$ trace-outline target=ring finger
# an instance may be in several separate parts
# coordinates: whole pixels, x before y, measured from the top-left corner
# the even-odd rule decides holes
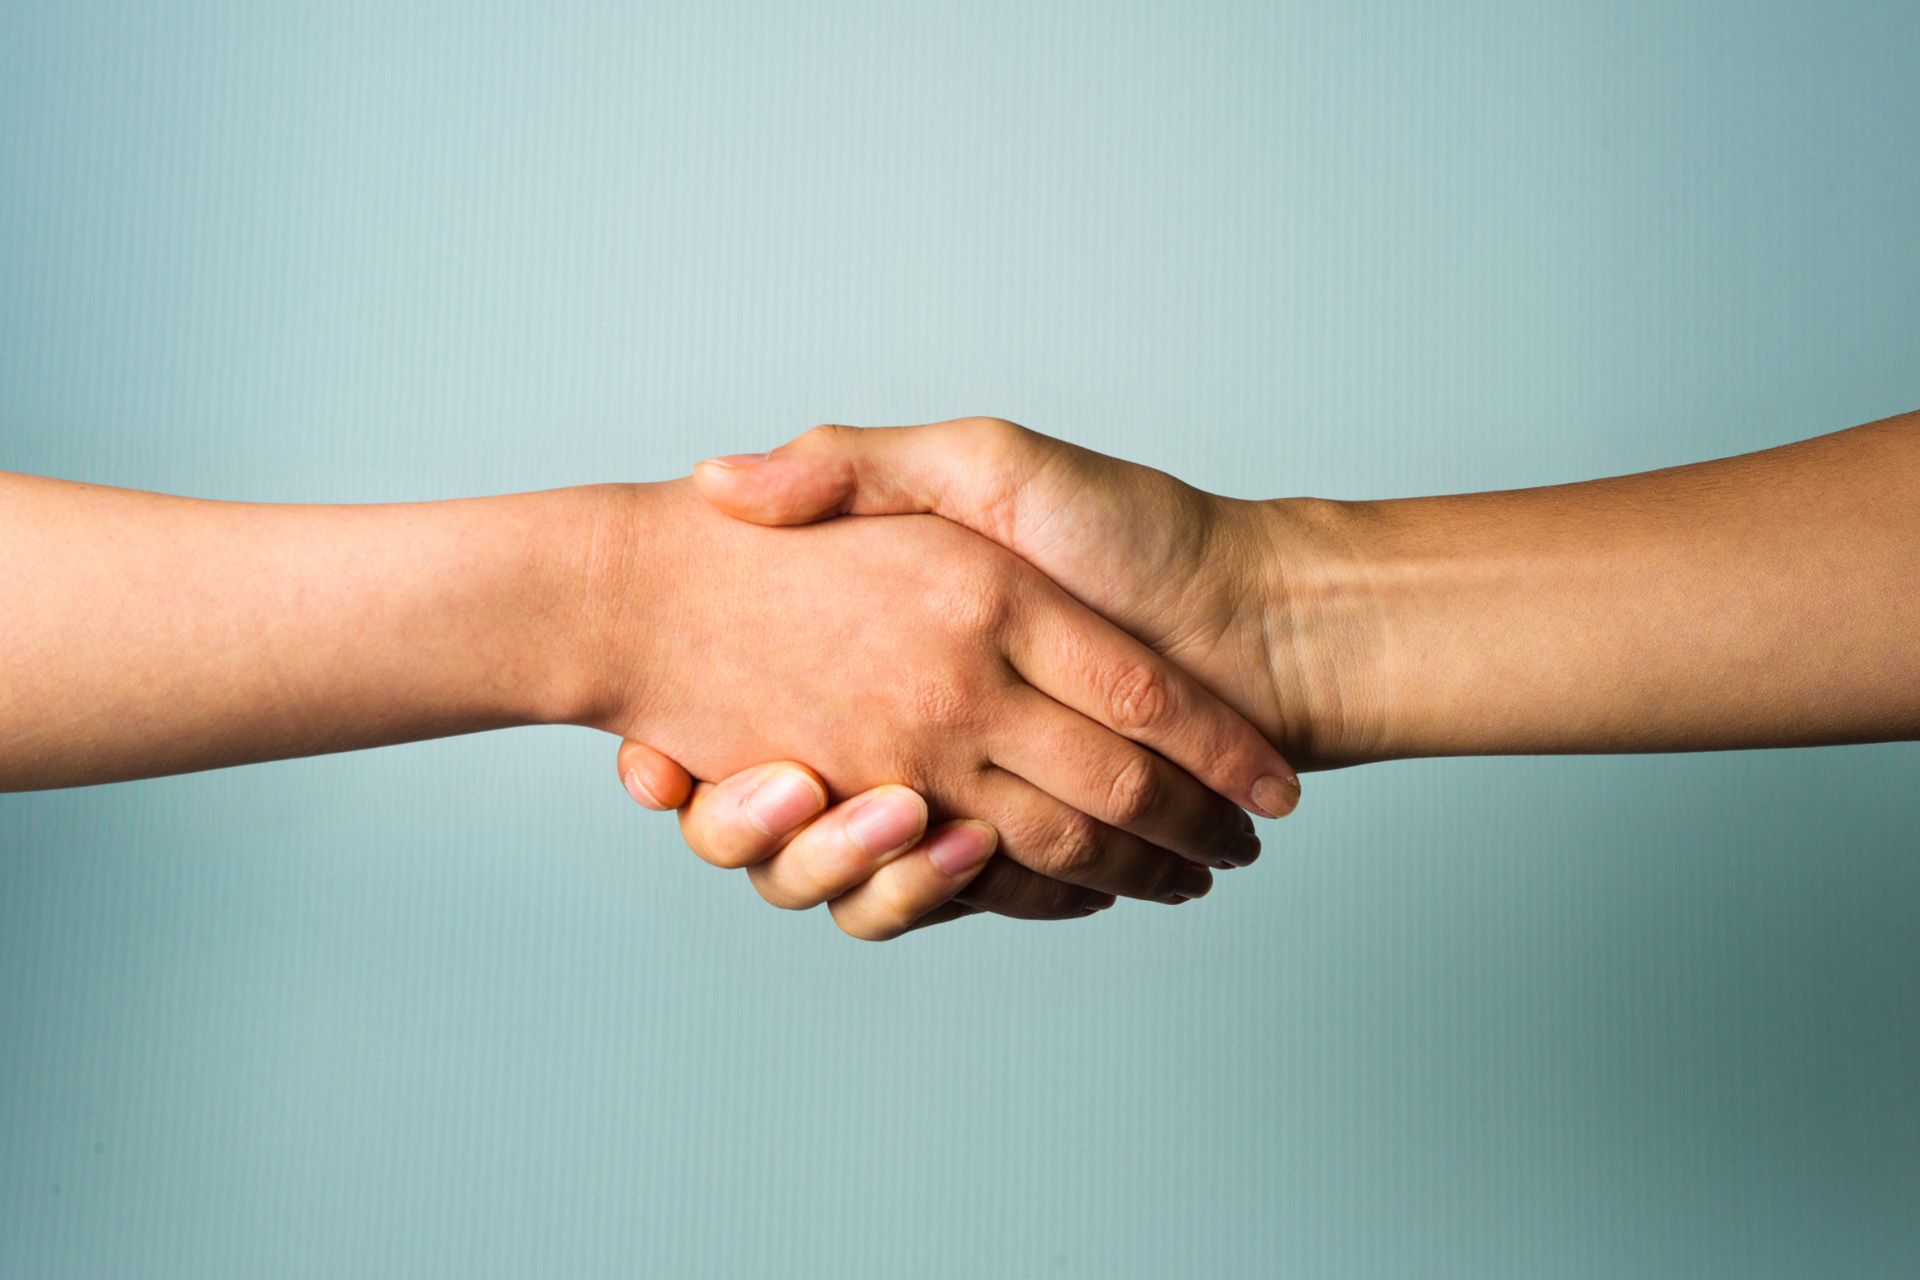
[[[1053,880],[1121,896],[1171,903],[1203,896],[1212,886],[1210,870],[1130,833],[1101,822],[1051,796],[1028,781],[1003,769],[991,766],[982,772],[966,801],[967,811],[985,816],[999,830],[1002,851],[1014,862]]]

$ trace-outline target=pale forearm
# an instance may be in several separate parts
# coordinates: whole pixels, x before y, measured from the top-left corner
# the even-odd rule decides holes
[[[1358,504],[1273,503],[1274,527],[1309,532],[1316,551],[1284,577],[1285,624],[1275,629],[1313,660],[1290,659],[1293,680],[1317,672],[1321,698],[1332,689],[1341,731],[1326,736],[1317,764],[1424,755],[1694,750],[1898,739],[1920,735],[1920,416],[1909,415],[1766,452],[1641,475],[1536,490]]]
[[[591,551],[599,505],[580,491],[392,506],[282,506],[210,502],[0,474],[0,599],[7,601],[0,643],[0,789],[77,785],[372,746],[531,722],[579,718],[592,696],[592,674],[577,661],[586,611],[579,564]]]

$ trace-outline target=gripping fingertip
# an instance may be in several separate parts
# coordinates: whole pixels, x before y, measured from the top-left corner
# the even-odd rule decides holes
[[[693,783],[686,771],[674,761],[643,743],[624,739],[616,756],[616,768],[623,786],[634,801],[651,810],[662,811],[676,809],[685,803]]]
[[[654,811],[664,811],[674,807],[664,803],[649,790],[638,771],[630,769],[622,772],[622,782],[632,799],[644,807]]]
[[[966,820],[952,824],[926,841],[926,849],[929,859],[940,872],[951,879],[971,874],[984,864],[997,849],[998,831],[989,824],[975,820]]]
[[[797,768],[781,768],[761,782],[743,801],[743,808],[751,825],[763,835],[776,838],[787,834],[826,808],[828,801],[825,791],[811,775]]]

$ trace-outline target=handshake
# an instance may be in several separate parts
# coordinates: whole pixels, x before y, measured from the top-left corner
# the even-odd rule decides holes
[[[634,519],[670,521],[698,534],[672,573],[702,604],[682,603],[622,722],[621,778],[639,803],[679,810],[688,844],[713,864],[747,868],[759,892],[775,906],[806,909],[825,901],[846,932],[874,939],[981,910],[1036,920],[1084,917],[1123,896],[1177,904],[1206,894],[1214,872],[1252,863],[1261,848],[1247,811],[1276,819],[1293,811],[1301,792],[1284,750],[1320,763],[1339,750],[1329,710],[1347,704],[1288,617],[1283,545],[1303,551],[1302,530],[1283,531],[1272,506],[1219,499],[1157,472],[1054,441],[1004,421],[975,419],[907,429],[818,428],[770,455],[723,458],[699,466],[690,493],[676,485],[642,496]],[[693,688],[673,689],[673,672],[701,672]]]
[[[982,910],[1031,919],[1079,919],[1123,896],[1179,904],[1259,855],[1251,814],[1283,818],[1299,803],[1297,770],[1433,755],[1699,750],[1907,739],[1920,726],[1920,415],[1911,414],[1741,457],[1554,488],[1373,502],[1235,501],[993,419],[874,431],[822,426],[770,454],[704,462],[691,480],[391,506],[287,506],[210,502],[0,472],[0,790],[83,785],[535,723],[586,724],[621,736],[621,779],[642,805],[678,809],[689,844],[711,863],[746,868],[763,897],[782,908],[828,904],[843,930],[874,940]]]

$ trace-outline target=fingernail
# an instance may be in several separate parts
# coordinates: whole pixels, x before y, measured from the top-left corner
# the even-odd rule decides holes
[[[956,824],[931,838],[927,845],[929,858],[941,872],[950,877],[957,877],[971,872],[983,864],[997,848],[997,831],[986,823],[968,821]]]
[[[755,454],[739,454],[710,459],[703,465],[716,465],[729,469],[738,469],[752,466],[765,460],[768,455],[764,453]]]
[[[786,769],[777,773],[757,787],[744,803],[750,822],[764,835],[774,836],[784,835],[824,808],[827,801],[819,786],[807,775],[796,770]]]
[[[1091,915],[1107,910],[1114,906],[1117,900],[1115,895],[1104,893],[1090,895],[1084,908],[1084,914]]]
[[[916,793],[901,787],[891,787],[882,791],[849,815],[846,824],[847,834],[859,848],[871,857],[901,850],[918,838],[926,823],[925,804]]]
[[[633,799],[644,806],[656,810],[663,810],[667,808],[646,788],[637,771],[630,770],[623,773],[622,778],[623,784]]]
[[[1183,871],[1171,892],[1157,900],[1173,905],[1206,895],[1212,886],[1212,874],[1205,868],[1189,864]]]
[[[1237,868],[1249,865],[1259,857],[1262,846],[1256,833],[1246,832],[1235,836],[1221,852],[1221,858],[1229,867]]]
[[[1256,781],[1251,790],[1251,797],[1256,805],[1269,817],[1283,817],[1289,814],[1296,808],[1301,796],[1300,784],[1296,776],[1288,774],[1279,777],[1266,776]]]

